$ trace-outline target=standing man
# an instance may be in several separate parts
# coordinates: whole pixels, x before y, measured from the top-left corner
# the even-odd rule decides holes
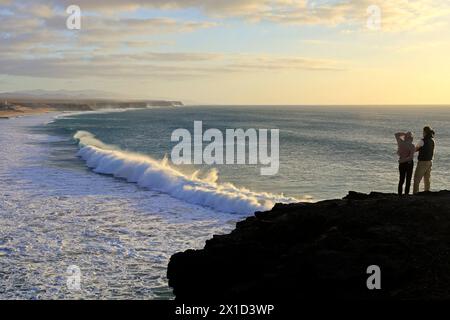
[[[429,126],[425,126],[423,130],[423,139],[417,144],[416,149],[419,153],[418,160],[418,164],[415,173],[414,177],[414,181],[413,194],[418,194],[420,185],[422,179],[424,179],[425,191],[430,191],[431,183],[431,175],[434,153],[435,147],[435,143],[434,139],[435,133]]]

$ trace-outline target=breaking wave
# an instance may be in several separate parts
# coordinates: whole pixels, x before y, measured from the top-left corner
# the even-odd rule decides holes
[[[230,183],[218,183],[218,172],[214,168],[204,177],[200,177],[200,172],[196,171],[191,175],[187,175],[170,166],[167,159],[157,160],[145,155],[124,151],[115,146],[106,144],[99,140],[92,134],[86,131],[78,131],[73,137],[79,141],[80,150],[76,154],[85,161],[87,166],[97,173],[112,175],[118,178],[122,178],[146,188],[168,194],[178,199],[194,204],[210,207],[218,211],[243,214],[250,214],[256,211],[270,210],[276,203],[287,203],[298,202],[298,199],[267,193],[254,192],[245,188],[239,188]]]

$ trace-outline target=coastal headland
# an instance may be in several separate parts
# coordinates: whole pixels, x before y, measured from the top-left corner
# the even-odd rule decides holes
[[[150,100],[118,100],[96,99],[59,99],[16,97],[2,97],[0,94],[0,119],[5,119],[29,115],[51,112],[67,112],[90,111],[94,111],[104,109],[109,109],[146,108],[155,106],[168,107],[174,107],[183,106],[182,101]]]
[[[362,300],[383,299],[393,300],[404,299],[450,299],[450,191],[422,193],[416,196],[400,197],[394,194],[373,193],[367,194],[351,192],[343,199],[322,201],[317,203],[278,204],[269,212],[259,212],[236,225],[236,229],[227,235],[214,236],[202,250],[191,250],[173,255],[168,266],[169,285],[173,288],[177,301],[268,301],[334,299]]]

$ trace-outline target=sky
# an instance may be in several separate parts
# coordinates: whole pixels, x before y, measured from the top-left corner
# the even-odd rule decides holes
[[[450,1],[446,0],[135,0],[131,1],[109,0],[20,0],[0,0],[0,92],[40,89],[51,90],[75,90],[92,89],[106,91],[132,98],[181,100],[189,104],[293,104],[297,105],[312,104],[450,104]],[[73,18],[66,10],[72,4],[81,9],[80,29],[67,29],[67,20]]]

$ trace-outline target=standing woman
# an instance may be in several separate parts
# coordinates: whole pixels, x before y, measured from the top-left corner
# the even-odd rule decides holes
[[[425,191],[430,191],[431,185],[431,175],[434,153],[435,147],[435,143],[434,139],[435,133],[429,126],[425,126],[423,130],[423,138],[416,147],[416,149],[419,153],[418,160],[418,164],[415,172],[414,179],[414,189],[413,191],[416,195],[419,191],[420,183],[424,177]]]
[[[398,187],[398,194],[401,196],[403,193],[403,187],[406,179],[405,194],[409,195],[411,183],[414,165],[414,156],[416,149],[413,143],[413,136],[411,132],[404,133],[400,132],[395,134],[398,146],[399,164],[399,169],[400,177]]]

